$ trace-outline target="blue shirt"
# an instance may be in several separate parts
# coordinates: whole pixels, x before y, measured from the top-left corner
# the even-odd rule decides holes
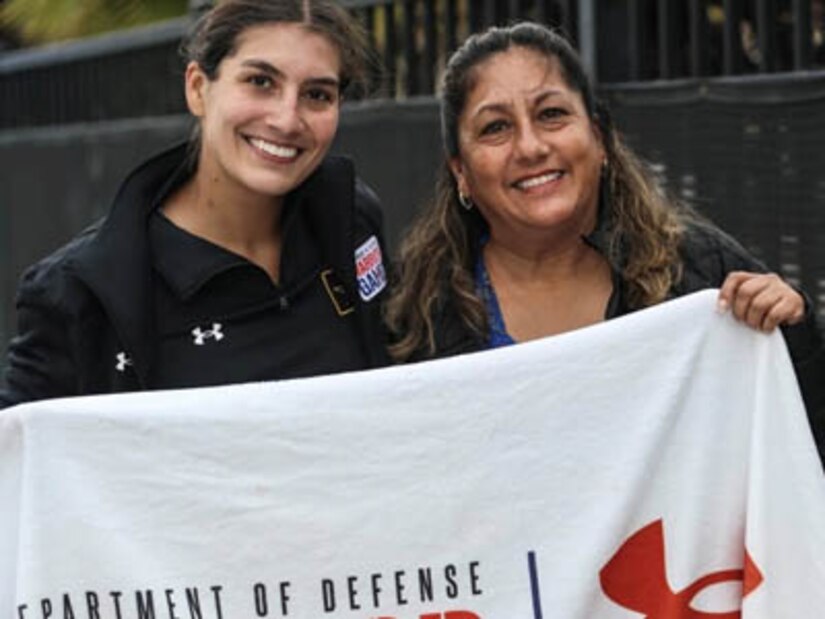
[[[496,294],[491,282],[483,257],[483,248],[490,237],[485,234],[481,239],[474,272],[476,289],[485,304],[490,330],[487,345],[488,349],[511,345],[516,343],[512,336],[508,333]]]

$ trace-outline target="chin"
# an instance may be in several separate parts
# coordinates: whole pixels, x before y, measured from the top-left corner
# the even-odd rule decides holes
[[[537,227],[545,227],[562,226],[570,223],[578,218],[576,211],[565,209],[548,209],[541,212],[534,213],[528,219],[531,224]]]
[[[250,192],[270,197],[281,197],[285,196],[300,186],[305,178],[292,175],[285,177],[278,177],[274,178],[270,175],[264,175],[251,178],[247,178],[245,184]]]

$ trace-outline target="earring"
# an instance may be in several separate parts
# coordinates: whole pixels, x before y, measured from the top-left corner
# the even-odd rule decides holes
[[[461,205],[464,209],[468,211],[472,210],[474,205],[471,199],[462,192],[458,190],[458,199]]]

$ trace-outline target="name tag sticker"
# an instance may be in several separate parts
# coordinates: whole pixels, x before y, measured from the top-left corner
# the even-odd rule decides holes
[[[376,236],[373,235],[359,247],[355,251],[355,260],[359,294],[364,301],[369,301],[381,292],[386,287],[387,278],[382,259],[381,249]]]

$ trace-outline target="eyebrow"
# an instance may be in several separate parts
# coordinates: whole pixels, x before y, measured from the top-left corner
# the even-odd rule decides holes
[[[243,60],[240,66],[257,69],[267,74],[277,78],[282,78],[286,77],[285,73],[267,61],[255,59]],[[305,83],[316,85],[340,88],[340,80],[336,77],[319,76],[306,79]]]
[[[476,110],[474,115],[477,116],[485,112],[498,113],[506,113],[509,109],[509,104],[498,102],[493,102],[482,106]],[[547,99],[562,96],[565,94],[563,90],[549,89],[538,94],[534,99],[532,103],[534,106],[542,103]]]

